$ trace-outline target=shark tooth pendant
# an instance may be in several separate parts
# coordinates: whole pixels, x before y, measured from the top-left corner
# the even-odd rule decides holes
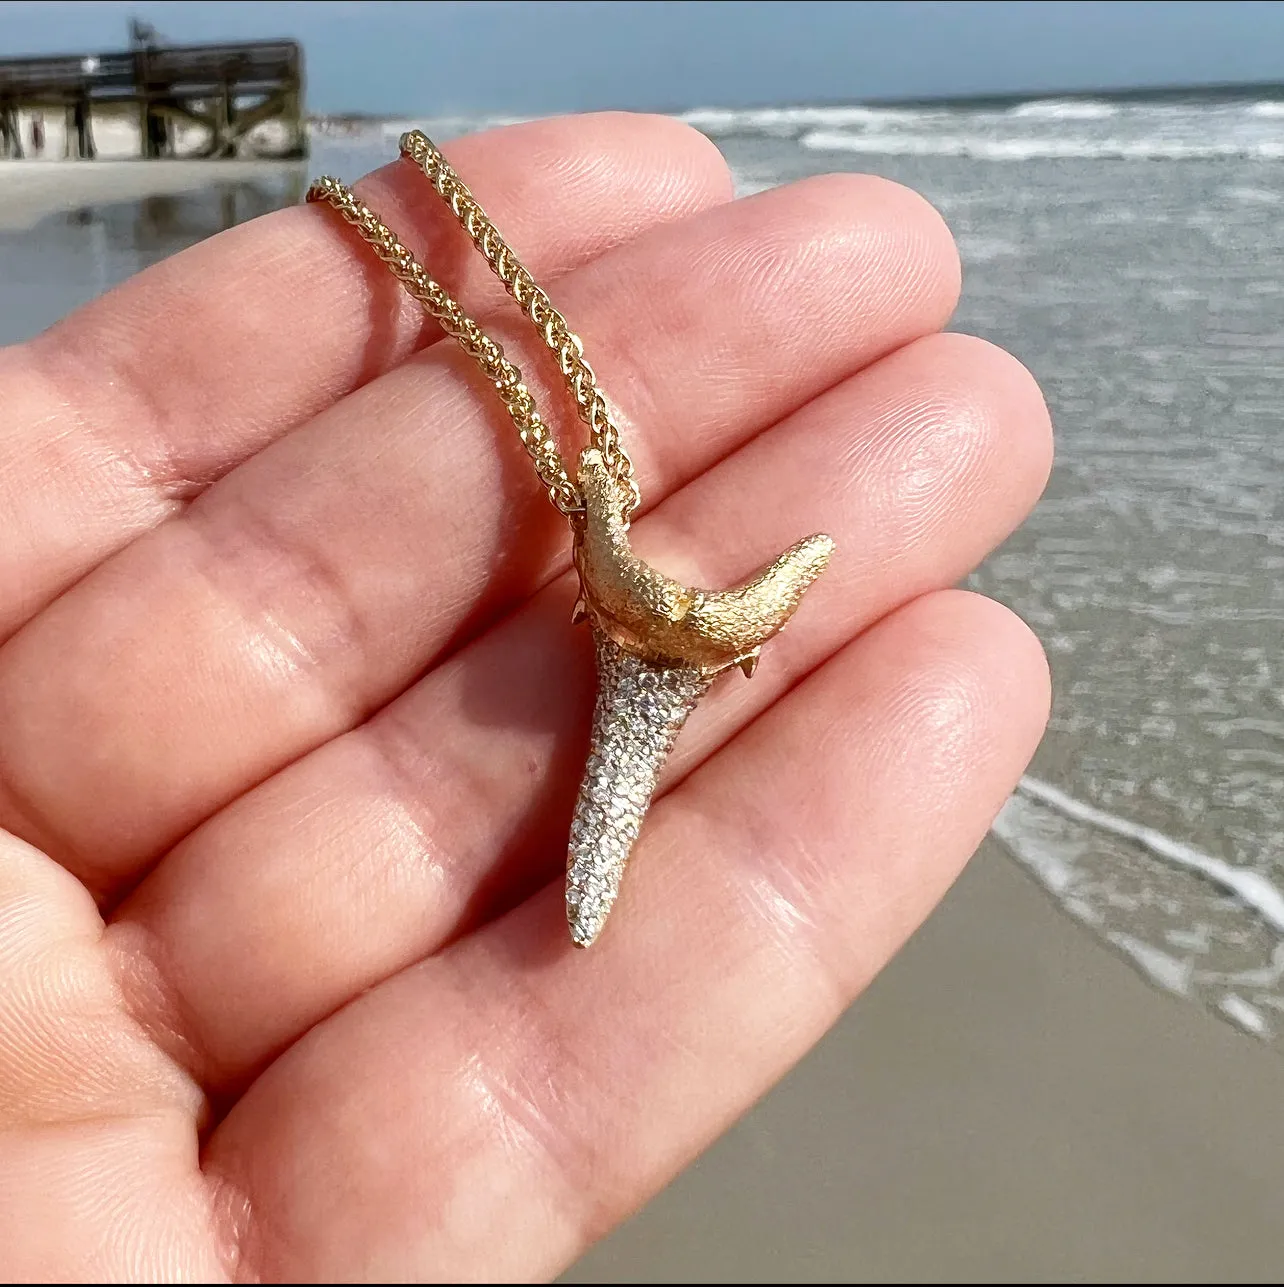
[[[830,537],[817,534],[797,543],[740,586],[720,592],[689,588],[663,575],[632,554],[628,539],[629,492],[607,469],[600,451],[591,448],[581,453],[578,482],[585,509],[575,526],[574,558],[581,588],[574,619],[593,624],[598,678],[590,749],[573,819],[567,858],[566,913],[572,941],[581,948],[593,944],[607,920],[664,764],[686,719],[719,674],[735,666],[751,677],[763,644],[789,621],[806,590],[823,571],[834,549]]]
[[[685,720],[719,674],[735,666],[752,677],[763,644],[784,626],[833,553],[833,541],[823,534],[800,541],[741,585],[718,592],[689,587],[658,572],[632,553],[628,539],[629,518],[640,501],[631,463],[579,338],[523,265],[435,145],[419,130],[410,130],[401,138],[401,156],[418,167],[551,352],[591,442],[579,457],[577,478],[573,481],[530,391],[499,345],[428,272],[396,234],[352,190],[333,178],[319,178],[309,188],[308,201],[326,203],[360,234],[411,296],[476,363],[511,419],[550,501],[572,526],[574,563],[581,583],[573,618],[591,623],[595,638],[598,685],[589,756],[573,819],[567,858],[566,911],[572,941],[581,948],[593,944],[607,920],[666,759]]]

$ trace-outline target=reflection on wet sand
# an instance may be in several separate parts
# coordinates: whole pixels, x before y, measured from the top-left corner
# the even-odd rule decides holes
[[[146,267],[237,224],[302,200],[308,176],[305,166],[241,163],[226,167],[232,174],[201,185],[184,163],[155,162],[99,167],[102,183],[77,166],[71,183],[50,186],[45,200],[43,191],[25,194],[36,204],[20,227],[0,227],[0,271],[5,307],[0,310],[0,343],[16,342],[40,331],[82,303]],[[20,188],[24,177],[43,186],[46,176],[25,166],[14,170]],[[195,162],[210,179],[217,162]],[[156,190],[139,192],[136,180],[144,179]]]
[[[306,171],[300,166],[286,181],[271,186],[242,182],[218,184],[203,192],[149,195],[135,203],[83,209],[77,213],[86,223],[100,218],[113,237],[118,236],[150,263],[205,238],[276,209],[301,202],[306,189]]]

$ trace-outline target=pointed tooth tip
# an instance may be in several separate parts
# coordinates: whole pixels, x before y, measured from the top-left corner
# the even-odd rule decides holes
[[[807,539],[806,544],[810,547],[810,551],[817,560],[823,560],[822,566],[831,558],[836,548],[836,543],[832,537],[825,533],[817,533]]]
[[[760,652],[756,650],[748,656],[740,658],[736,664],[739,666],[746,678],[752,678],[757,668],[760,658]]]
[[[595,924],[578,916],[572,915],[568,920],[568,926],[573,946],[578,949],[588,949],[596,940],[602,927],[601,923]]]
[[[577,598],[572,610],[571,619],[573,625],[578,625],[587,619],[589,614],[585,600],[581,597]]]

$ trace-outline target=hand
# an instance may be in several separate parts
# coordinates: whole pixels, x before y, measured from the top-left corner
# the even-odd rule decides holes
[[[725,585],[812,530],[832,533],[839,553],[751,680],[724,675],[683,732],[609,926],[587,954],[568,944],[559,874],[588,731],[593,682],[588,632],[572,629],[566,524],[547,504],[495,396],[330,209],[294,207],[230,231],[157,265],[0,361],[0,826],[0,1052],[0,1274],[10,1279],[488,1280],[550,1276],[647,1198],[803,1055],[929,912],[975,847],[1033,751],[1047,714],[1046,666],[1029,630],[998,604],[950,588],[1022,520],[1044,485],[1050,430],[1038,389],[1016,361],[980,340],[938,333],[956,302],[958,263],[944,224],[920,198],[879,178],[828,176],[732,202],[727,169],[708,141],[670,120],[610,115],[521,125],[456,143],[451,159],[578,331],[622,419],[649,511],[635,525],[638,552],[683,579]],[[516,359],[572,452],[580,431],[546,354],[413,166],[397,162],[359,190]]]

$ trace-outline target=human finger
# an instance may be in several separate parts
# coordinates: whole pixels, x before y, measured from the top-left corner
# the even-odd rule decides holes
[[[179,518],[103,564],[0,651],[0,816],[109,896],[215,809],[307,751],[360,722],[461,640],[523,599],[568,562],[564,524],[540,494],[507,424],[496,424],[497,400],[453,350],[436,349],[369,385],[233,471]],[[881,179],[835,176],[761,194],[645,235],[564,278],[557,295],[582,329],[607,384],[630,410],[629,441],[648,500],[653,501],[878,355],[939,327],[953,304],[958,264],[947,230],[923,199]],[[517,318],[493,328],[522,359],[529,379],[555,383],[548,356]]]
[[[316,751],[226,808],[165,859],[121,910],[108,935],[162,986],[150,989],[146,1013],[204,1084],[223,1094],[241,1086],[267,1059],[345,1001],[521,898],[548,879],[562,860],[592,699],[592,660],[587,638],[568,625],[572,586],[557,585],[432,674],[372,721]],[[790,628],[768,648],[751,683],[734,674],[713,687],[683,731],[661,790],[683,777],[851,638],[904,600],[955,583],[1022,519],[1041,490],[1051,456],[1047,417],[1035,383],[1016,361],[991,345],[963,336],[934,336],[917,342],[837,387],[687,486],[633,527],[635,543],[664,568],[686,564],[698,584],[731,581],[814,525],[834,535],[839,551]]]
[[[566,942],[559,883],[437,956],[398,974],[314,1029],[261,1077],[216,1130],[204,1155],[205,1170],[252,1213],[241,1247],[245,1272],[264,1280],[474,1278],[491,1281],[550,1277],[659,1188],[802,1056],[926,916],[983,835],[1034,749],[1047,713],[1047,671],[1037,643],[1021,623],[990,600],[946,590],[904,606],[844,650],[660,802],[607,932],[587,954]]]
[[[113,551],[180,511],[213,480],[284,433],[440,336],[376,261],[320,208],[296,206],[218,235],[137,275],[28,343],[0,351],[0,395],[7,411],[0,432],[0,640]],[[528,123],[463,139],[447,147],[540,274],[555,278],[658,223],[683,217],[730,197],[728,168],[707,139],[665,117],[600,114]],[[359,190],[474,310],[495,305],[504,295],[413,166],[399,161],[366,178]]]

